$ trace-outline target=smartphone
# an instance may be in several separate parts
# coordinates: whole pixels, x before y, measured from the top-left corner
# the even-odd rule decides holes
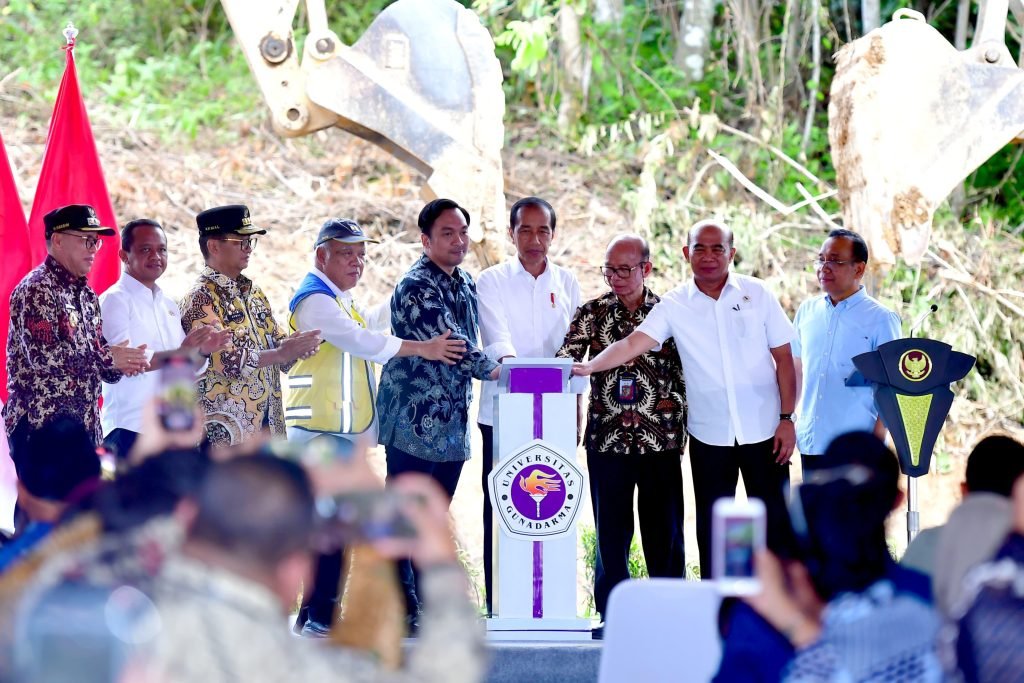
[[[186,354],[173,354],[165,360],[159,371],[159,403],[158,412],[161,423],[166,430],[187,432],[195,427],[195,412],[197,404],[197,395],[195,366],[191,357]]]
[[[354,541],[370,542],[387,538],[411,539],[416,537],[416,530],[404,512],[405,507],[410,503],[423,505],[422,501],[391,490],[353,492],[317,501],[317,511],[323,521],[322,529],[326,538],[337,543],[348,543]]]
[[[766,540],[765,506],[761,500],[752,497],[742,502],[734,498],[722,498],[714,502],[712,513],[712,575],[721,592],[727,595],[750,595],[760,592],[761,586],[755,570],[755,554],[765,548]]]

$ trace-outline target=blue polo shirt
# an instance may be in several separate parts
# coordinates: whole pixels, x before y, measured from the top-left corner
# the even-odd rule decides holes
[[[821,455],[835,437],[850,431],[872,431],[878,415],[870,386],[847,386],[846,381],[855,372],[852,357],[876,349],[881,345],[902,336],[900,316],[883,306],[861,287],[856,293],[834,306],[827,294],[805,301],[800,307],[794,320],[797,335],[792,344],[793,355],[802,361],[802,389],[797,427],[797,445],[801,454]]]

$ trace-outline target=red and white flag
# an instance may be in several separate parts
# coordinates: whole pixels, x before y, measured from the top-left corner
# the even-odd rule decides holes
[[[7,396],[6,352],[10,315],[10,295],[14,288],[30,269],[32,261],[27,225],[2,137],[0,135],[0,242],[3,246],[3,254],[0,260],[0,360],[4,361],[0,366],[0,398],[5,401]]]
[[[80,90],[73,53],[74,39],[70,38],[66,51],[66,66],[53,111],[40,175],[29,220],[29,234],[33,265],[41,263],[46,257],[44,215],[57,208],[70,204],[88,204],[94,208],[102,225],[116,229],[118,226],[110,200],[85,105]],[[119,278],[119,236],[101,237],[103,243],[88,278],[94,290],[100,294]]]

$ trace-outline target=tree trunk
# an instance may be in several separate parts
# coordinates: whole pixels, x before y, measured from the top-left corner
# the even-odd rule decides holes
[[[616,24],[622,21],[624,17],[624,7],[623,0],[595,0],[593,17],[595,22],[599,24]]]
[[[560,100],[558,115],[558,127],[563,134],[568,132],[579,118],[586,95],[586,89],[588,78],[588,61],[585,56],[582,44],[579,18],[570,3],[563,2],[557,14],[557,24],[559,47],[559,56],[561,76],[559,80]]]
[[[693,82],[703,79],[705,66],[710,50],[710,36],[715,12],[716,0],[683,0],[679,26],[679,36],[673,61]]]
[[[861,11],[862,27],[861,36],[880,26],[880,4],[879,0],[861,0]]]

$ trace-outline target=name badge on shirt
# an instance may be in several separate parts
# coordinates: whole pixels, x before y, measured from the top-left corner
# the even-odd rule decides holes
[[[637,378],[636,374],[627,372],[620,375],[618,381],[618,385],[617,398],[619,403],[630,405],[634,404],[638,401]]]

